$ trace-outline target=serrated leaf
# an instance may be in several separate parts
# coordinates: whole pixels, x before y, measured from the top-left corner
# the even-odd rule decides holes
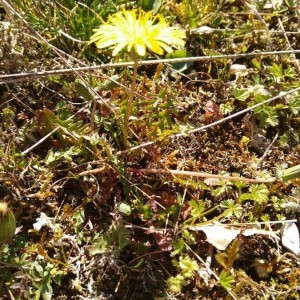
[[[186,256],[184,257],[180,256],[179,261],[178,267],[181,269],[181,272],[184,278],[189,278],[193,276],[194,272],[198,270],[199,268],[197,262],[189,257],[190,256]]]
[[[240,198],[241,201],[250,200],[256,201],[256,202],[260,203],[264,203],[268,201],[269,191],[266,185],[264,184],[257,185],[256,183],[256,185],[252,185],[249,189],[249,193],[244,193]]]
[[[167,283],[168,289],[174,293],[179,293],[181,291],[182,287],[183,286],[185,282],[185,278],[181,275],[180,274],[175,277],[170,277],[167,279]]]
[[[239,88],[234,88],[233,93],[233,95],[235,99],[240,101],[244,101],[249,97],[250,93],[248,90],[238,89]]]
[[[270,115],[265,119],[265,123],[270,126],[273,127],[277,126],[279,124],[278,117],[277,115],[273,114],[274,115]]]
[[[294,98],[293,96],[289,102],[289,105],[291,110],[294,115],[297,115],[300,111],[300,97],[298,96],[294,96]]]
[[[192,200],[188,202],[190,203],[189,204],[192,208],[191,213],[192,217],[200,217],[204,211],[205,209],[205,205],[203,201],[202,200],[198,201]]]
[[[230,274],[225,273],[227,272],[222,271],[219,276],[219,282],[224,288],[228,290],[231,289],[231,285],[235,282],[235,278]]]

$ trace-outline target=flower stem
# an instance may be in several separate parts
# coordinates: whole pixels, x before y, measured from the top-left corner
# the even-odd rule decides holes
[[[127,103],[124,119],[123,136],[123,141],[125,149],[128,149],[128,135],[129,123],[129,119],[131,114],[133,103],[134,94],[135,90],[137,76],[138,60],[136,59],[134,59],[133,71],[133,75],[131,88],[129,96]]]

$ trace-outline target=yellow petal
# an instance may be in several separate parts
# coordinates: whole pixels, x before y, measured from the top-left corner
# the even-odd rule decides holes
[[[98,30],[93,30],[94,32],[90,39],[90,43],[95,43],[98,48],[112,47],[114,56],[116,55],[125,48],[127,52],[135,51],[138,56],[145,56],[147,48],[155,53],[161,55],[165,52],[172,52],[172,46],[179,47],[184,46],[185,30],[170,27],[163,17],[158,15],[154,16],[151,12],[145,12],[141,10],[134,10],[128,11],[124,9],[124,10],[109,17],[107,22],[100,26]]]
[[[134,48],[137,54],[142,57],[145,56],[146,52],[146,47],[145,43],[140,42],[139,44],[138,42],[136,43],[135,44]]]
[[[112,53],[112,56],[116,56],[126,45],[126,42],[122,43],[119,43],[114,49]]]

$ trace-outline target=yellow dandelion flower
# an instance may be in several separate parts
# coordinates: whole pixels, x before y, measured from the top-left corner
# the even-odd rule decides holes
[[[109,17],[107,22],[93,31],[95,32],[90,39],[91,43],[95,43],[97,48],[101,49],[109,47],[113,48],[112,56],[116,56],[123,49],[130,53],[136,54],[141,57],[145,55],[147,48],[157,54],[161,55],[165,52],[173,52],[172,46],[178,47],[182,47],[185,43],[184,39],[186,35],[184,30],[169,26],[169,25],[162,16],[155,16],[148,12],[134,9],[129,11],[124,10]]]

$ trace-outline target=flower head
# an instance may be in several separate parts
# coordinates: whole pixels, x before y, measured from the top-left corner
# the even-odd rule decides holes
[[[125,48],[130,53],[136,54],[139,56],[145,56],[147,48],[157,54],[161,55],[165,52],[173,52],[172,46],[184,46],[185,30],[169,26],[169,25],[162,16],[155,16],[148,12],[134,9],[129,11],[125,10],[122,11],[110,16],[107,22],[102,25],[97,29],[94,30],[95,32],[90,39],[91,43],[95,42],[97,48],[113,47],[112,55],[116,56],[119,52]]]

